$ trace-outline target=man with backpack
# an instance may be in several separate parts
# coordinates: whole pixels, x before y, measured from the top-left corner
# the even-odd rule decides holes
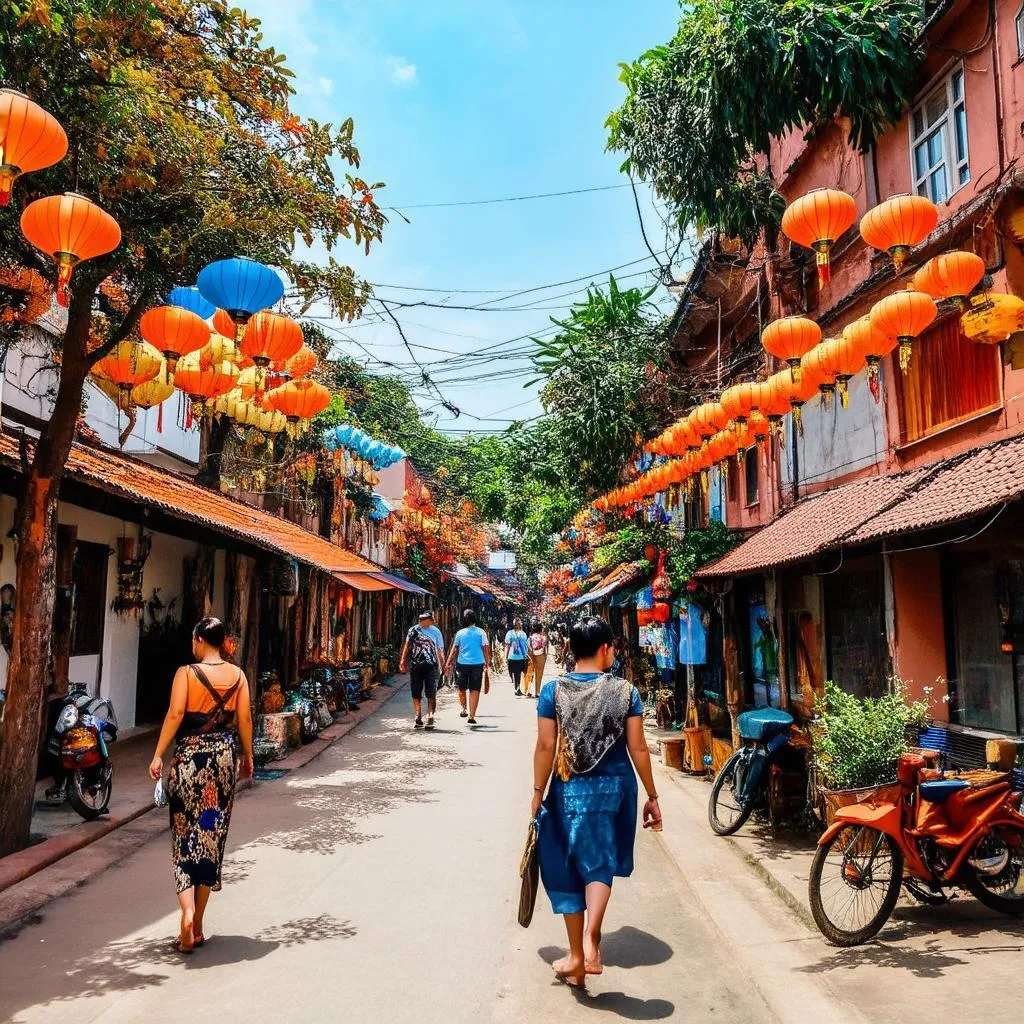
[[[400,671],[409,671],[412,698],[415,715],[415,729],[425,728],[422,718],[422,699],[425,691],[428,705],[426,729],[433,729],[436,706],[436,697],[444,651],[443,633],[435,626],[432,613],[428,610],[420,613],[417,624],[409,629],[401,654]]]

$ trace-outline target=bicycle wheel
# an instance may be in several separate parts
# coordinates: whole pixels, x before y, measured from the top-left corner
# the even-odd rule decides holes
[[[744,750],[733,754],[723,766],[713,784],[709,802],[708,814],[710,827],[717,835],[726,836],[733,834],[740,829],[749,817],[753,808],[753,801],[745,801],[739,796],[745,772]]]
[[[1010,829],[1000,829],[984,837],[972,851],[971,858],[979,861],[986,860],[997,866],[1005,857],[1005,862],[998,871],[979,871],[969,863],[964,866],[961,876],[963,884],[973,896],[990,909],[1011,916],[1024,916],[1024,847],[1020,833]]]
[[[845,947],[861,944],[876,935],[892,913],[898,898],[903,876],[903,854],[890,836],[871,827],[851,824],[844,827],[827,842],[819,846],[812,863],[809,881],[809,900],[814,919],[828,943]]]

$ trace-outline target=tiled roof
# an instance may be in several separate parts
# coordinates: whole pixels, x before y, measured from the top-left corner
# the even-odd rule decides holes
[[[290,557],[328,572],[381,572],[381,567],[290,522],[225,495],[200,486],[189,479],[117,453],[75,443],[72,448],[65,469],[67,476],[96,488],[162,511],[174,517],[203,526],[271,552]],[[18,468],[18,442],[9,436],[0,435],[0,459]]]
[[[831,549],[942,526],[976,516],[1003,503],[1024,497],[1024,434],[964,452],[922,468],[897,474],[865,478],[802,500],[722,558],[698,571],[697,576],[707,578],[737,576],[806,560]]]

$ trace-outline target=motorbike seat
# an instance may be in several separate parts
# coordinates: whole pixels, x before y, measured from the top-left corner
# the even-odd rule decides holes
[[[920,798],[933,803],[941,803],[954,793],[970,787],[970,782],[960,779],[942,779],[921,783],[919,787]]]
[[[767,741],[779,734],[788,731],[793,722],[793,717],[786,712],[772,708],[760,708],[741,713],[738,717],[737,724],[741,738],[745,740],[760,741]]]

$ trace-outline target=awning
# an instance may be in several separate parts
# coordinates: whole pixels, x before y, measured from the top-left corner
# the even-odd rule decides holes
[[[571,608],[581,607],[609,596],[617,591],[622,589],[644,576],[647,571],[647,563],[622,563],[603,578],[595,588],[569,602],[566,607]]]
[[[431,597],[435,596],[432,592],[410,581],[399,575],[385,572],[377,572],[373,574],[374,578],[387,583],[397,589],[406,592],[422,596]]]
[[[377,573],[381,567],[310,532],[300,526],[223,494],[200,486],[187,477],[160,469],[136,459],[100,448],[75,443],[70,451],[65,470],[66,477],[141,505],[157,509],[172,517],[205,527],[263,550],[289,557],[327,572]],[[0,434],[0,461],[17,471],[21,471],[17,440]]]
[[[708,578],[740,576],[803,561],[847,545],[862,544],[906,533],[941,527],[982,514],[1006,502],[1024,497],[1024,435],[1017,435],[911,471],[862,479],[802,500],[716,562],[698,571],[697,577]]]
[[[379,591],[400,589],[391,583],[379,578],[377,574],[363,573],[345,573],[339,572],[333,574],[335,578],[356,590],[365,591]]]

